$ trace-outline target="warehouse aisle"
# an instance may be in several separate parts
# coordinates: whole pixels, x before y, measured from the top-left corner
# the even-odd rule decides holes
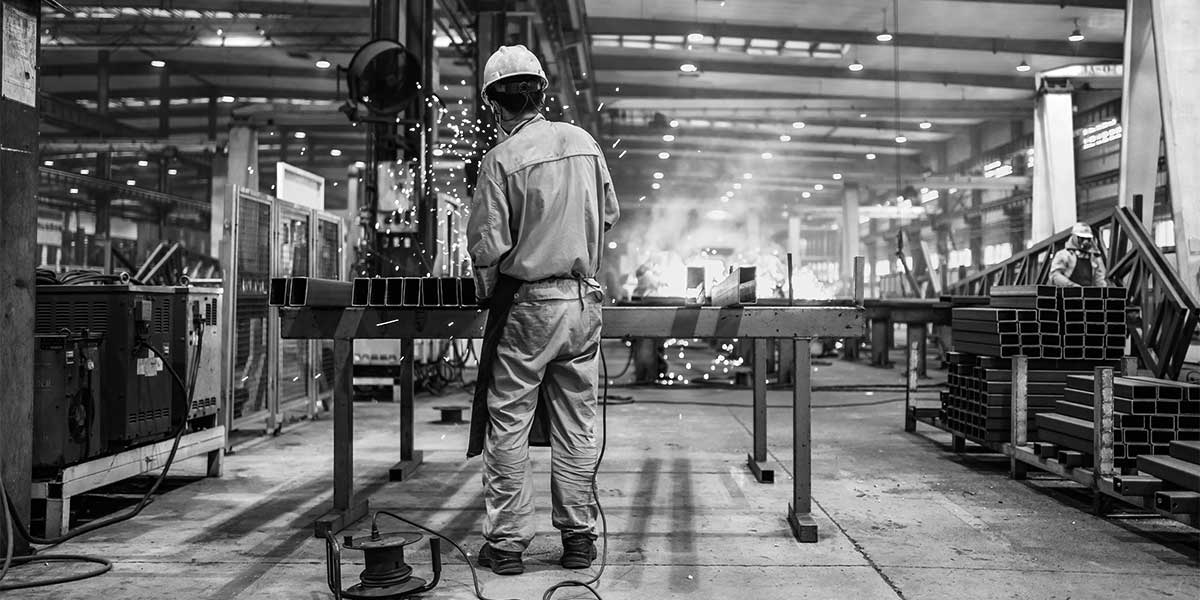
[[[896,393],[817,393],[814,404],[814,492],[821,542],[802,545],[792,540],[783,519],[791,480],[782,472],[776,485],[756,485],[742,466],[749,439],[749,392],[717,389],[619,389],[612,393],[634,396],[635,403],[610,408],[611,436],[600,485],[610,529],[610,568],[600,588],[606,599],[743,597],[760,599],[837,598],[1196,598],[1200,593],[1196,533],[1161,519],[1100,520],[1085,512],[1087,497],[1066,485],[1042,480],[1010,482],[1001,457],[949,453],[949,436],[923,428],[920,435],[904,434]],[[226,478],[191,482],[156,502],[139,518],[55,550],[109,555],[117,561],[112,574],[83,583],[27,592],[21,598],[158,600],[170,588],[174,599],[326,599],[323,545],[311,537],[310,522],[328,506],[332,422],[324,420],[292,428],[281,436],[227,458]],[[397,451],[395,405],[356,404],[358,482],[372,498],[372,507],[395,510],[447,532],[473,553],[478,547],[482,503],[478,461],[463,462],[466,426],[419,425],[418,447],[427,449],[427,462],[410,483],[383,482]],[[549,522],[548,497],[538,503],[543,530],[527,557],[528,573],[515,579],[482,574],[486,594],[494,598],[534,598],[568,573],[557,567],[558,540]],[[815,385],[898,382],[895,372],[838,362],[817,367]],[[788,457],[789,391],[769,394],[772,454]],[[471,599],[469,574],[459,558],[448,555],[444,581],[428,598]],[[431,423],[445,398],[420,397],[416,418]],[[535,450],[540,490],[548,489],[548,453]],[[420,575],[429,567],[424,547],[409,556]],[[352,583],[360,570],[348,551],[344,575]],[[370,526],[362,522],[347,534],[363,534]],[[577,592],[561,592],[558,598],[585,597]],[[399,527],[384,520],[385,531]]]

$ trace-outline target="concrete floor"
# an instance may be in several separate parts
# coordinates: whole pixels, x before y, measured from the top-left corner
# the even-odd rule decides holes
[[[749,391],[713,389],[619,389],[612,393],[635,396],[636,403],[610,407],[610,439],[599,485],[609,520],[609,567],[600,589],[606,599],[687,598],[956,598],[1001,599],[1200,598],[1197,532],[1158,518],[1099,519],[1088,514],[1088,495],[1077,487],[1035,475],[1025,483],[1008,480],[1005,461],[995,455],[950,453],[948,435],[923,427],[917,435],[903,433],[899,392],[817,393],[814,402],[814,495],[820,542],[801,545],[790,536],[784,518],[790,487],[787,461],[776,485],[755,484],[743,465],[749,442]],[[323,544],[311,537],[311,523],[331,502],[331,421],[325,420],[291,427],[284,434],[227,457],[225,478],[192,482],[163,496],[137,519],[84,537],[55,551],[107,555],[117,562],[111,574],[87,582],[13,594],[30,599],[327,599]],[[466,426],[418,425],[418,447],[427,450],[426,463],[410,482],[386,483],[386,470],[397,458],[395,405],[356,404],[358,482],[375,507],[393,510],[446,532],[473,553],[478,549],[482,506],[478,459],[464,462]],[[555,564],[559,549],[548,511],[548,450],[535,450],[541,533],[526,558],[529,572],[513,579],[481,574],[485,594],[495,598],[538,598],[547,586],[570,575]],[[896,372],[838,362],[817,368],[814,385],[900,382]],[[770,392],[771,451],[776,458],[790,457],[788,391]],[[447,546],[444,581],[428,598],[472,598],[469,571]],[[433,405],[447,404],[447,398],[419,397],[416,417],[422,423],[437,420]],[[429,568],[425,547],[409,556],[420,574]],[[344,576],[357,581],[356,553],[348,552]],[[345,533],[364,534],[370,527],[361,522]],[[556,598],[588,597],[576,591],[563,591]],[[199,466],[184,463],[179,472],[199,472]],[[385,531],[403,528],[384,519]]]

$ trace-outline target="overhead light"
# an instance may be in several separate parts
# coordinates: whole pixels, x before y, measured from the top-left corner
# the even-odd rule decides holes
[[[1027,72],[1031,70],[1030,65],[1023,59],[1022,62],[1015,67],[1018,72]]]
[[[168,175],[176,175],[178,174],[178,170],[174,168],[170,168],[169,170],[168,168]]]
[[[742,189],[743,185],[739,182],[732,185],[733,189],[738,190]]]
[[[78,194],[80,189],[72,187],[74,188],[70,188],[69,193],[72,194]]]
[[[360,169],[365,168],[366,164],[362,161],[356,161],[353,166]]]
[[[841,173],[833,173],[832,175],[832,179],[835,180],[841,180],[843,177]]]
[[[651,187],[653,190],[657,190],[661,189],[661,185],[659,182],[656,182],[652,183]]]
[[[611,249],[615,250],[617,247],[617,243],[614,241],[610,241],[608,244],[608,248]]]
[[[44,166],[52,166],[54,165],[54,161],[52,160],[47,160],[43,161],[43,163]]]
[[[876,36],[877,41],[885,43],[892,41],[893,37],[887,28],[887,9],[883,8],[883,26],[881,31]]]
[[[811,192],[805,191],[801,193],[802,198],[806,199],[811,198],[812,195]]]
[[[155,59],[150,61],[150,65],[155,68],[164,68],[166,65],[165,61],[159,59]]]
[[[814,190],[818,191],[822,191],[824,189],[824,185],[820,183],[818,183],[814,185]]]
[[[662,138],[664,142],[672,142],[675,140],[675,136],[671,134],[663,134]]]
[[[897,135],[895,138],[895,142],[901,144],[905,143],[909,140],[906,136],[902,135]]]
[[[126,181],[127,185],[132,186],[136,185],[136,180],[132,179],[130,179]]]
[[[1073,20],[1075,24],[1075,28],[1070,34],[1067,38],[1069,42],[1079,42],[1084,41],[1085,37],[1078,25],[1078,19]]]
[[[792,138],[791,136],[786,134],[783,134],[779,136],[779,140],[782,142],[790,142]]]
[[[664,174],[661,172],[654,172],[652,176],[655,180],[660,180],[664,178]]]
[[[84,169],[80,169],[80,174],[83,175],[88,175],[90,174],[90,170],[85,168]]]
[[[753,174],[748,172],[743,174],[743,179],[748,180],[749,180],[753,178]]]
[[[947,191],[951,194],[957,193],[959,189],[955,188],[951,188]]]
[[[443,35],[435,36],[434,43],[435,48],[447,48],[451,46],[453,40],[449,36]]]
[[[679,121],[673,119],[668,123],[670,128],[675,128],[679,127]]]
[[[864,70],[865,66],[856,58],[849,66],[848,64],[848,69],[853,72],[859,72]]]
[[[316,68],[321,69],[328,69],[332,67],[332,63],[324,57],[317,59],[314,64]]]
[[[802,129],[807,125],[802,121],[796,121],[792,123],[792,127],[796,129]]]
[[[149,166],[149,162],[146,160],[139,160],[136,164],[140,167],[145,167]]]
[[[925,130],[932,128],[933,124],[929,121],[923,121],[919,123],[919,128]]]
[[[769,160],[773,158],[773,154],[770,152],[764,152],[761,154],[761,158],[765,160]]]
[[[688,34],[686,39],[688,43],[699,43],[703,41],[705,37],[703,33],[697,32],[693,32]]]
[[[223,36],[224,34],[224,32],[222,28],[218,28],[216,31],[217,36]]]
[[[307,136],[306,132],[302,131],[294,131],[293,135],[295,139],[305,139]]]
[[[438,157],[443,156],[445,153],[444,149],[440,148],[435,148],[433,151],[433,156]],[[333,150],[331,150],[331,155],[336,156],[340,156],[341,152],[340,150],[337,150],[337,154],[333,154]]]
[[[670,158],[670,154],[668,152],[664,151],[658,154],[658,158],[662,160],[665,160]]]
[[[694,64],[690,63],[682,63],[679,68],[681,72],[688,73],[694,73],[698,71],[698,67]]]
[[[231,103],[235,101],[235,97],[227,95],[226,96],[222,96],[219,100],[223,103]]]
[[[858,115],[860,119],[864,119],[867,118],[868,114],[868,113],[863,112]]]
[[[876,154],[874,153],[867,153],[864,157],[868,160],[875,160],[876,158]]]
[[[342,151],[340,149],[336,148],[332,148],[329,152],[331,156],[336,157],[338,157],[342,155]],[[442,150],[439,148],[435,150],[435,155],[437,150]]]

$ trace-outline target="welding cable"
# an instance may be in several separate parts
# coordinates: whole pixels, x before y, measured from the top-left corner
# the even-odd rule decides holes
[[[9,497],[7,500],[8,510],[12,516],[14,526],[23,538],[34,544],[53,546],[87,533],[131,519],[139,514],[149,504],[153,501],[153,496],[165,479],[174,460],[187,426],[187,413],[191,406],[194,387],[190,388],[163,353],[149,344],[142,342],[140,346],[147,348],[159,358],[176,383],[185,393],[184,417],[173,436],[174,440],[162,470],[151,487],[132,509],[123,514],[89,523],[61,536],[53,538],[45,538],[33,536],[21,521],[15,505]],[[198,369],[203,341],[203,328],[198,328],[196,357],[193,362],[193,370]]]
[[[568,587],[582,587],[586,589],[599,600],[604,600],[592,586],[600,579],[607,565],[608,535],[606,517],[601,504],[596,483],[599,469],[606,451],[607,437],[607,403],[601,402],[602,426],[601,445],[593,471],[591,481],[591,490],[600,516],[602,548],[599,571],[587,581],[569,580],[563,581],[548,588],[543,595],[543,600],[549,600],[554,593],[560,589]],[[475,597],[479,600],[495,600],[483,594],[479,580],[477,567],[466,551],[456,542],[442,533],[389,511],[380,510],[376,512],[372,519],[372,531],[377,532],[377,520],[380,515],[388,516],[448,542],[462,557],[471,573]],[[608,393],[607,374],[607,366],[603,350],[599,348],[603,377],[602,383],[605,397]]]
[[[637,404],[648,405],[704,406],[711,407],[734,408],[751,408],[751,405],[741,404],[732,404],[723,402],[692,400],[675,401],[665,400],[638,400]],[[905,401],[905,397],[900,397],[864,402],[811,405],[811,409],[834,409],[875,406],[901,402]],[[793,404],[768,404],[767,408],[777,409],[792,408]]]

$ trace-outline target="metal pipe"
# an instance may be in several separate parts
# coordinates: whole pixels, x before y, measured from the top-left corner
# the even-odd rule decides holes
[[[317,278],[295,277],[290,279],[289,304],[293,306],[328,307],[337,307],[344,308],[350,306],[352,296],[353,286],[352,282]]]

